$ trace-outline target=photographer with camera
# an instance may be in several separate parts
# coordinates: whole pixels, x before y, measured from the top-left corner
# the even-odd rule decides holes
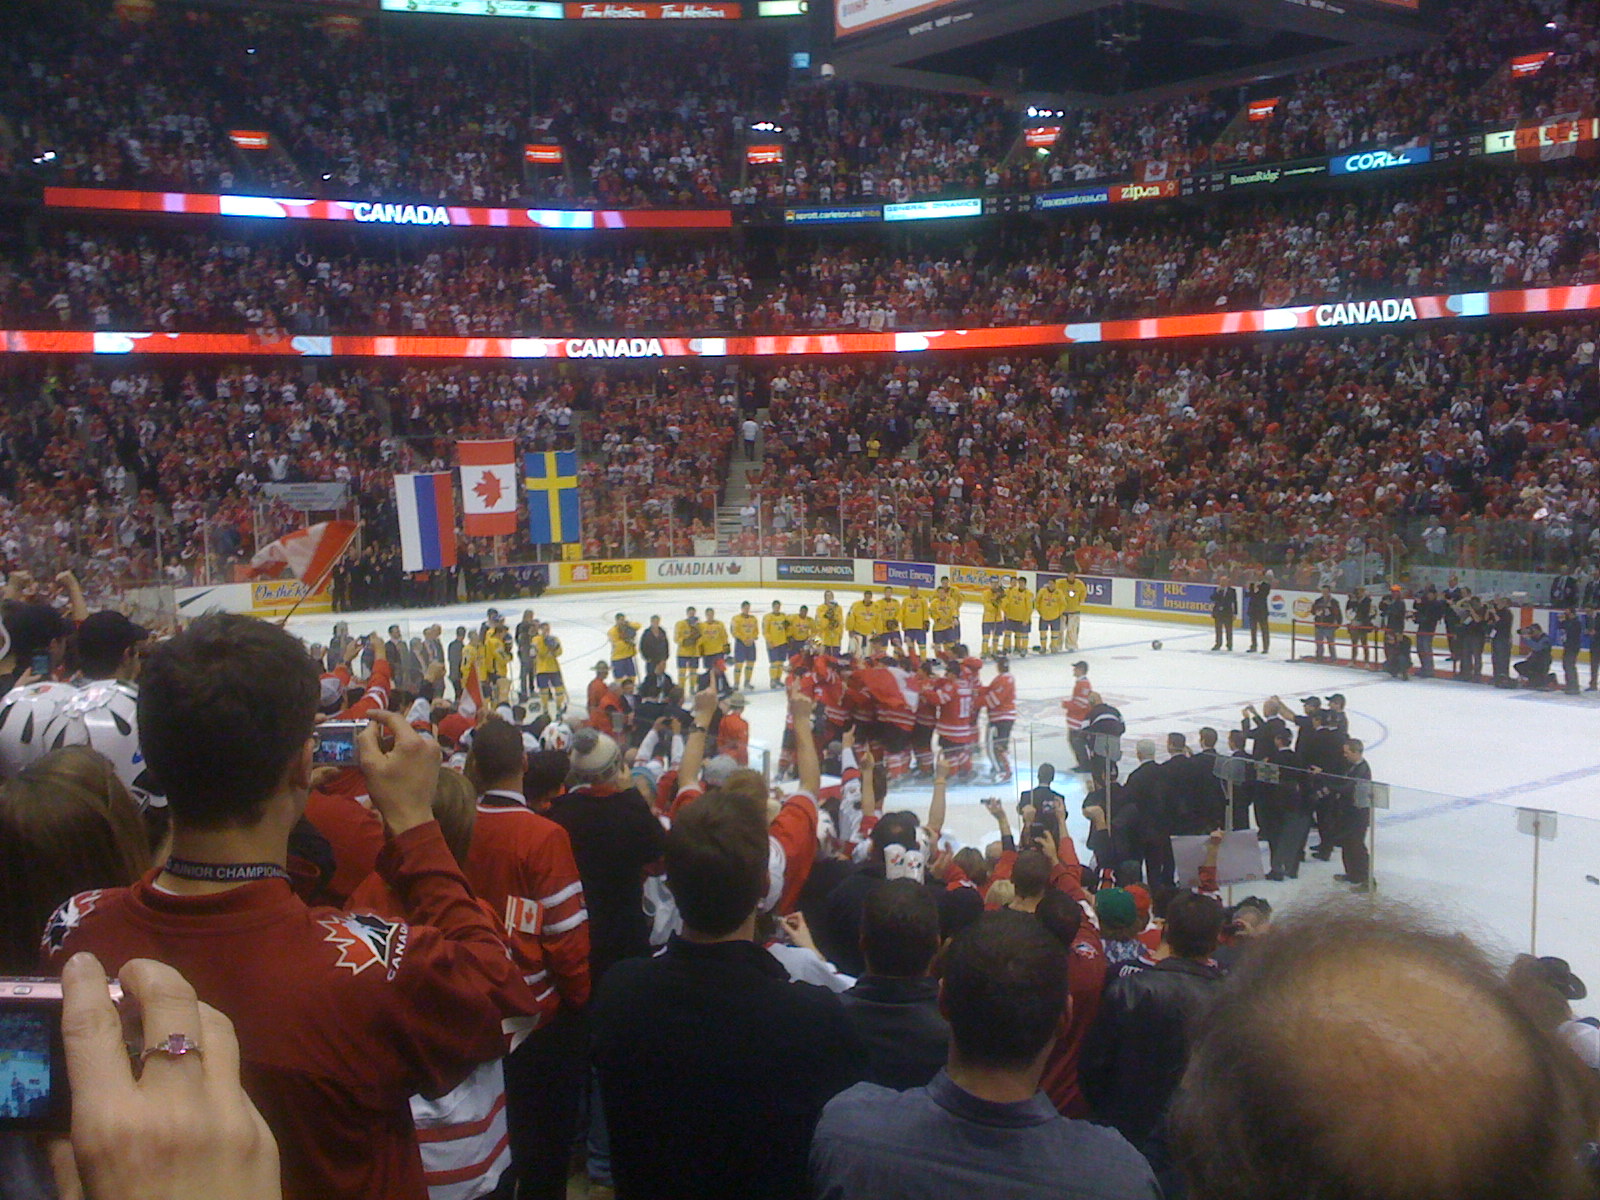
[[[1528,647],[1528,654],[1525,659],[1515,664],[1514,670],[1522,679],[1525,686],[1531,689],[1542,690],[1547,687],[1550,680],[1553,651],[1552,639],[1537,622],[1517,630]]]
[[[358,739],[358,763],[388,835],[376,866],[403,903],[410,924],[307,906],[289,889],[288,837],[306,805],[319,686],[317,670],[296,638],[276,626],[242,616],[207,615],[152,653],[142,680],[138,718],[145,753],[170,802],[173,829],[171,858],[130,888],[74,896],[51,921],[43,949],[54,966],[87,949],[115,973],[133,958],[156,957],[188,977],[200,998],[228,1015],[239,1029],[249,1093],[279,1141],[287,1200],[422,1200],[426,1195],[409,1104],[412,1094],[441,1095],[504,1050],[501,1021],[531,1009],[532,997],[492,923],[479,908],[432,815],[440,749],[394,714],[376,711]],[[207,1050],[205,1031],[168,1021],[151,1051],[164,1071],[191,1070],[182,1057]]]

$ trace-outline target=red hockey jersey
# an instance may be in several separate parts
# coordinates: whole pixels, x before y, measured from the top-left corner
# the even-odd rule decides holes
[[[502,1019],[532,1011],[532,998],[504,944],[473,897],[436,824],[431,821],[387,842],[377,868],[403,902],[410,925],[370,915],[307,907],[283,880],[267,879],[208,895],[172,895],[154,887],[155,871],[130,888],[80,894],[62,906],[48,924],[42,948],[53,971],[79,950],[93,952],[113,975],[132,958],[153,958],[175,967],[193,984],[200,999],[231,1017],[238,1031],[244,1084],[279,1144],[285,1200],[427,1200],[410,1103],[412,1094],[440,1095],[458,1085],[476,1066],[504,1054]]]

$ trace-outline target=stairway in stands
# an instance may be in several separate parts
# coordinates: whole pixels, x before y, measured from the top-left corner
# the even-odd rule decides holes
[[[750,501],[751,493],[746,472],[759,470],[764,460],[765,444],[765,432],[768,410],[764,408],[755,412],[754,417],[761,429],[756,445],[756,458],[747,461],[742,437],[735,437],[729,461],[727,481],[722,502],[717,509],[717,540],[719,553],[731,553],[732,542],[741,530],[740,510]]]

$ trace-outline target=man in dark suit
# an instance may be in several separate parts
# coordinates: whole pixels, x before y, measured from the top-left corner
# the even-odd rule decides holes
[[[1261,653],[1269,652],[1271,635],[1269,619],[1272,584],[1269,577],[1245,586],[1246,616],[1251,638],[1251,644],[1247,652],[1256,652],[1259,639]]]
[[[1143,850],[1147,883],[1151,885],[1172,885],[1174,881],[1174,865],[1170,842],[1169,815],[1167,811],[1168,777],[1165,767],[1155,761],[1157,749],[1153,739],[1140,739],[1136,745],[1137,766],[1128,776],[1123,786],[1121,809],[1135,808],[1146,834]]]
[[[1226,576],[1221,576],[1213,592],[1211,602],[1211,612],[1215,633],[1214,651],[1222,650],[1226,640],[1226,649],[1231,652],[1233,648],[1233,627],[1238,614],[1238,596],[1236,590],[1230,585]]]

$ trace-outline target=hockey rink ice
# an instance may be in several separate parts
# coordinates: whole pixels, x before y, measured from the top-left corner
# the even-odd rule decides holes
[[[1085,659],[1095,688],[1121,710],[1128,727],[1121,770],[1132,770],[1135,738],[1154,738],[1164,759],[1166,733],[1180,730],[1197,750],[1196,730],[1207,724],[1218,729],[1222,749],[1244,706],[1278,694],[1298,713],[1302,696],[1346,694],[1351,735],[1364,740],[1375,780],[1391,784],[1390,809],[1377,813],[1374,873],[1380,897],[1418,907],[1449,927],[1471,932],[1504,956],[1529,951],[1566,958],[1581,978],[1600,981],[1600,943],[1593,935],[1600,891],[1600,693],[1571,696],[1506,691],[1443,680],[1394,681],[1377,672],[1288,661],[1289,639],[1275,634],[1271,655],[1245,654],[1249,635],[1236,628],[1234,653],[1211,653],[1211,629],[1190,624],[1106,617],[1084,612],[1079,654],[1013,659],[1020,717],[1013,735],[1016,777],[1008,784],[951,787],[946,834],[960,843],[981,846],[997,838],[996,825],[980,805],[985,796],[1000,795],[1012,806],[1040,763],[1052,762],[1080,851],[1088,826],[1077,813],[1084,784],[1072,772],[1061,702],[1071,691],[1070,661]],[[788,612],[822,601],[821,591],[755,585],[748,591],[729,587],[643,589],[363,614],[296,617],[289,628],[309,642],[324,642],[338,619],[358,634],[399,624],[408,639],[437,621],[447,645],[458,626],[478,623],[492,605],[514,626],[529,607],[562,639],[565,678],[578,720],[594,663],[610,656],[605,632],[620,611],[641,627],[655,614],[670,631],[687,606],[712,607],[725,622],[745,599],[759,615],[777,598]],[[1239,883],[1232,896],[1261,895],[1280,910],[1349,888],[1332,880],[1341,869],[1337,852],[1330,863],[1308,861],[1296,881]],[[754,767],[767,747],[775,767],[783,725],[784,696],[768,688],[764,646],[747,708]],[[1536,838],[1519,830],[1519,808],[1554,812],[1554,838],[1538,839],[1538,889],[1534,889]],[[927,814],[928,786],[923,784],[893,788],[886,806]],[[961,632],[977,647],[980,607],[967,602]],[[835,596],[846,608],[860,589],[839,588]]]

